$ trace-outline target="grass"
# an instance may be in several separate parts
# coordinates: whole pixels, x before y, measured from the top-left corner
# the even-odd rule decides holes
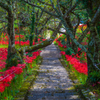
[[[86,75],[82,73],[80,73],[76,70],[75,69],[73,66],[68,63],[68,61],[64,60],[65,64],[66,62],[67,67],[69,67],[69,68],[72,72],[72,74],[73,72],[75,76],[81,84],[85,84],[87,79],[87,75]]]
[[[29,72],[29,75],[27,75],[25,80],[24,80],[23,84],[20,89],[18,93],[15,95],[13,100],[19,100],[23,98],[23,100],[26,100],[27,98],[27,96],[29,92],[29,90],[32,86],[32,84],[33,84],[35,80],[37,75],[38,75],[39,66],[41,65],[42,60],[41,56],[40,58],[38,58],[37,66],[31,71],[33,73],[30,74]]]
[[[0,48],[8,48],[8,45],[0,45]]]

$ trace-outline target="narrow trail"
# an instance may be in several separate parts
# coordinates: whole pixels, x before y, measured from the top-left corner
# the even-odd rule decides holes
[[[66,70],[62,65],[59,60],[60,56],[60,52],[57,49],[54,44],[52,44],[48,46],[43,50],[42,49],[41,56],[43,57],[43,61],[40,67],[39,74],[37,77],[37,78],[31,89],[29,91],[28,100],[81,100],[78,96],[77,94],[72,87],[73,87],[73,84],[71,80],[69,79],[68,72],[66,72]]]

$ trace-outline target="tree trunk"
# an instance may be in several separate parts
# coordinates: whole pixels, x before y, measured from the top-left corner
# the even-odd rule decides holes
[[[94,64],[98,64],[100,62],[99,59],[99,44],[100,46],[99,41],[100,41],[97,33],[96,28],[94,25],[90,24],[89,29],[90,27],[90,36],[88,46],[88,52],[90,52],[93,57],[94,63]],[[88,76],[87,83],[88,81],[91,82],[92,73],[91,75],[91,73],[95,71],[96,73],[96,71],[99,72],[99,70],[94,66],[92,60],[91,62],[90,57],[87,57],[88,71]],[[96,76],[96,78],[97,78],[97,77]]]
[[[35,9],[33,7],[33,12],[31,13],[33,13],[32,17],[31,30],[29,39],[30,43],[30,46],[32,46],[34,36],[33,31],[34,33],[35,21]]]
[[[8,12],[8,33],[9,39],[8,52],[7,58],[6,63],[7,61],[6,67],[7,69],[12,66],[15,65],[16,66],[18,62],[17,63],[17,59],[11,59],[14,58],[12,54],[14,54],[12,53],[16,51],[15,48],[15,38],[14,25],[14,14],[12,12]]]
[[[71,47],[70,41],[70,37],[67,33],[66,38],[67,36],[67,47]]]
[[[77,53],[78,49],[77,51],[78,47],[77,46],[71,38],[72,44],[72,48],[74,51],[76,55]],[[73,32],[74,37],[75,39],[75,32]]]

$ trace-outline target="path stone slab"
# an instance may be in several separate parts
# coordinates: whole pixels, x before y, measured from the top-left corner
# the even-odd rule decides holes
[[[38,74],[37,79],[30,90],[29,91],[28,100],[81,100],[73,88],[73,84],[71,80],[69,78],[68,73],[65,68],[64,68],[59,60],[60,56],[60,51],[56,48],[54,44],[52,44],[48,46],[43,50],[42,49],[41,56],[43,57],[43,61],[41,67],[40,65],[39,76]]]

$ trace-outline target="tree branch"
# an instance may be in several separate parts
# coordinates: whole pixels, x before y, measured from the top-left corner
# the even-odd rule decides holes
[[[68,10],[65,14],[65,19],[67,16],[67,15],[73,11],[79,3],[78,1],[69,9]]]
[[[79,38],[78,41],[80,44],[89,31],[88,27]]]
[[[45,47],[51,44],[53,41],[52,39],[49,39],[42,42],[43,43],[38,44],[28,47],[27,46],[19,49],[18,52],[21,53],[24,51],[25,52],[31,52],[35,50],[37,50],[41,48]]]
[[[1,1],[0,2],[0,6],[8,12],[12,12],[9,6],[5,3]]]
[[[57,4],[59,12],[63,17],[63,14],[60,7],[59,2],[59,0],[57,0]]]
[[[91,23],[95,24],[99,21],[97,20],[100,20],[100,6],[99,6],[97,11],[94,16],[91,22]]]
[[[42,27],[39,31],[40,34],[41,32],[49,20],[50,20],[51,16],[47,18],[45,23],[44,23]]]
[[[39,2],[46,5],[51,6],[53,5],[47,3],[40,0],[37,1]]]
[[[74,31],[76,32],[76,30],[78,27],[80,22],[80,18],[79,15],[73,12],[72,12],[75,16],[76,14],[77,19],[78,17],[78,22],[76,26],[75,27]]]
[[[42,9],[40,16],[39,15],[39,19],[38,22],[42,16],[44,11]],[[44,9],[46,8],[45,6]]]
[[[53,29],[49,27],[46,27],[47,29],[53,31],[57,31],[57,33],[61,33],[66,35],[66,33],[64,32],[62,32],[58,30]]]
[[[51,11],[48,11],[41,7],[37,5],[31,3],[26,0],[23,1],[25,2],[32,6],[36,7],[40,9],[46,13],[55,17],[59,18],[59,16],[55,14],[50,12]]]

